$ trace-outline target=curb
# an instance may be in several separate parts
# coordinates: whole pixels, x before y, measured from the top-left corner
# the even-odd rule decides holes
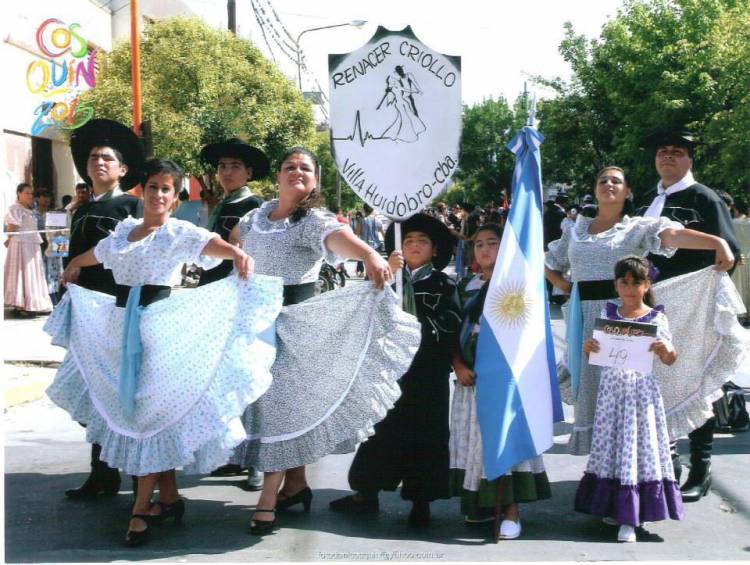
[[[4,406],[6,409],[37,400],[41,399],[45,395],[45,391],[51,383],[53,379],[49,379],[11,388],[5,391],[4,396]]]
[[[52,382],[59,364],[55,362],[39,362],[27,361],[21,364],[5,361],[2,366],[5,384],[3,392],[4,410],[41,399],[45,396],[45,392]]]

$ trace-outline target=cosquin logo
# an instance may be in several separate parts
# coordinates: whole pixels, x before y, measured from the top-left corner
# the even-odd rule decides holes
[[[85,103],[80,103],[79,96],[84,89],[94,87],[96,83],[96,49],[90,48],[88,41],[79,33],[80,23],[67,24],[57,18],[49,18],[40,25],[36,33],[36,43],[44,58],[37,58],[29,64],[26,73],[26,85],[30,93],[40,96],[44,99],[34,110],[34,121],[31,128],[31,135],[36,136],[49,127],[58,127],[64,129],[75,129],[85,124],[93,115],[93,108]]]

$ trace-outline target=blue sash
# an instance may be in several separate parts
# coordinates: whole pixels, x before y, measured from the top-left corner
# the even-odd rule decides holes
[[[580,297],[577,283],[574,283],[572,289],[570,298],[568,304],[568,311],[566,332],[568,344],[568,367],[571,377],[571,384],[573,400],[577,399],[580,380],[582,348],[583,344],[583,317]]]
[[[120,403],[126,418],[131,419],[134,413],[135,403],[135,394],[137,386],[137,376],[142,360],[142,346],[140,330],[140,317],[144,307],[139,305],[142,286],[131,286],[128,296],[125,312],[122,341],[119,386]]]

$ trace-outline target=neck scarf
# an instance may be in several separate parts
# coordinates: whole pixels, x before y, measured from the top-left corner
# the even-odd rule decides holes
[[[667,188],[664,188],[662,182],[660,181],[657,186],[657,195],[644,214],[644,217],[657,217],[661,216],[667,196],[684,190],[695,183],[695,181],[691,171],[689,171],[681,180]]]
[[[251,191],[246,185],[230,192],[216,205],[209,215],[207,229],[210,231],[214,231],[224,205],[231,204],[247,197],[251,195]]]
[[[123,194],[122,190],[120,188],[117,184],[113,189],[102,194],[98,196],[93,196],[92,200],[96,202],[101,202],[106,201]]]
[[[414,288],[414,283],[429,277],[433,270],[433,264],[430,262],[412,272],[406,264],[402,270],[404,283],[403,310],[406,312],[416,316],[417,312],[416,307]]]

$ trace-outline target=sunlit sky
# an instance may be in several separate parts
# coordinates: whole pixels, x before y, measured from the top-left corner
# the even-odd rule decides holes
[[[473,104],[487,98],[503,96],[512,101],[523,89],[525,81],[535,75],[570,77],[570,69],[559,54],[558,48],[564,34],[563,23],[571,20],[576,31],[590,37],[597,37],[608,18],[616,14],[623,0],[461,0],[454,2],[409,0],[237,0],[238,33],[252,39],[267,55],[268,51],[251,6],[263,9],[282,39],[293,45],[293,40],[287,37],[268,6],[270,2],[290,36],[295,39],[305,29],[361,20],[369,22],[362,28],[342,27],[305,33],[300,42],[310,71],[326,93],[328,88],[327,54],[354,51],[372,36],[378,25],[391,29],[401,29],[408,24],[428,47],[443,53],[462,56],[462,86],[464,103]],[[214,22],[226,22],[226,0],[185,0],[195,9]],[[267,24],[266,33],[280,67],[291,78],[296,79],[296,66],[291,57],[281,53]],[[317,90],[311,76],[303,76],[303,90]],[[539,97],[552,94],[533,87]]]

